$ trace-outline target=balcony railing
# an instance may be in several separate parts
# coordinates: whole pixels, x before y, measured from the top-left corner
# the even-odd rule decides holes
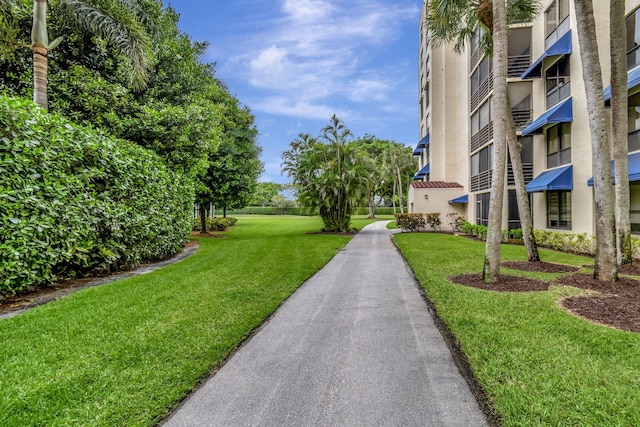
[[[479,62],[482,56],[481,52],[479,47],[477,47],[475,51],[470,55],[470,71],[474,69],[475,67]]]
[[[493,88],[493,72],[490,72],[489,76],[483,81],[476,92],[471,95],[470,107],[470,111],[475,110],[480,103],[486,98]]]
[[[471,137],[470,150],[472,152],[476,150],[488,142],[493,139],[493,122],[490,123],[481,129],[481,130]]]
[[[529,183],[533,178],[533,163],[522,163],[523,172],[525,184]],[[508,186],[516,185],[515,184],[514,174],[511,165],[509,165],[508,170]]]
[[[514,78],[518,78],[528,69],[531,64],[531,55],[515,55],[508,57],[508,77]]]
[[[533,115],[532,113],[532,109],[512,109],[512,113],[514,121],[516,126],[516,130],[522,131],[527,125],[531,123]]]
[[[492,174],[492,170],[487,170],[471,177],[470,187],[470,191],[473,192],[490,189],[491,185]]]

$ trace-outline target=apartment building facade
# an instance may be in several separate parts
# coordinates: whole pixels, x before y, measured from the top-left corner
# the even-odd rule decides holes
[[[514,24],[510,26],[508,80],[510,101],[519,139],[525,180],[532,208],[534,228],[575,233],[594,234],[594,221],[590,130],[575,14],[572,0],[541,0],[541,12],[533,21]],[[424,21],[428,0],[424,0],[420,29],[419,68],[419,139],[414,152],[420,163],[409,191],[410,211],[417,212],[458,213],[474,224],[487,224],[488,218],[493,156],[493,137],[491,103],[493,80],[491,58],[484,56],[476,38],[469,43],[464,52],[457,53],[449,46],[430,47]],[[640,233],[640,0],[626,0],[629,104],[629,170],[632,232]],[[595,1],[594,8],[606,101],[610,98],[609,33],[609,2]],[[512,171],[509,164],[503,216],[503,228],[520,228]]]

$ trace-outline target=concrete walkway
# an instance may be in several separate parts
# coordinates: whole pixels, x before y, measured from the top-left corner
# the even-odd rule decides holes
[[[392,243],[385,222],[377,222],[366,227],[320,271],[291,296],[262,329],[211,378],[166,422],[165,426],[485,426],[487,422],[435,324],[403,259]]]

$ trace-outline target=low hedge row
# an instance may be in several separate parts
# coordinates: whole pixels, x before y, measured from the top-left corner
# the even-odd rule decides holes
[[[225,231],[230,227],[237,224],[237,218],[233,217],[221,217],[219,216],[212,219],[207,217],[206,222],[208,232],[209,231]],[[193,223],[193,230],[201,230],[201,218],[194,218]]]
[[[234,215],[249,214],[272,215],[280,215],[284,214],[291,215],[301,215],[305,216],[308,214],[299,208],[287,208],[285,212],[282,208],[270,206],[248,206],[241,209],[237,209],[227,210],[227,214]],[[392,207],[378,207],[375,211],[375,215],[393,215],[394,213]],[[368,215],[369,211],[367,207],[359,207],[354,210],[353,215]],[[223,209],[216,209],[216,215],[223,215]]]
[[[192,224],[193,186],[192,181],[169,170],[157,155],[132,143],[108,137],[95,130],[79,126],[53,114],[47,114],[29,101],[0,96],[0,295],[51,282],[59,278],[107,272],[123,267],[135,266],[143,261],[163,258],[179,251],[187,239]]]

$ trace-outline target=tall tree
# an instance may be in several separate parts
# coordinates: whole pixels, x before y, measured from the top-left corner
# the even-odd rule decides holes
[[[70,22],[86,31],[101,37],[109,43],[124,59],[129,68],[131,84],[134,88],[139,89],[145,86],[148,74],[148,70],[152,62],[153,52],[149,28],[143,25],[145,8],[139,3],[144,0],[123,2],[114,0],[110,1],[91,0],[93,1],[59,0],[60,10]],[[33,23],[31,34],[32,42],[30,47],[33,51],[33,60],[34,80],[33,97],[35,102],[44,109],[48,109],[47,85],[48,73],[48,51],[59,45],[63,38],[59,37],[49,44],[47,21],[47,0],[34,0]]]
[[[591,0],[574,0],[577,28],[589,119],[592,151],[592,164],[594,184],[594,209],[596,232],[596,247],[594,276],[597,280],[612,282],[617,281],[617,262],[615,236],[614,194],[611,190],[612,182],[611,157],[609,135],[609,131],[607,127],[603,91],[602,75],[600,66],[596,33],[595,19],[593,13],[593,5]]]
[[[433,46],[438,46],[444,42],[452,43],[455,51],[460,53],[472,38],[477,36],[479,30],[485,29],[480,31],[479,48],[487,55],[493,55],[495,18],[494,4],[487,0],[432,0],[429,5],[426,21],[429,33],[429,39]],[[517,140],[515,123],[513,122],[511,107],[507,98],[507,104],[502,117],[512,118],[506,122],[506,138],[516,185],[516,194],[527,254],[529,262],[540,260],[533,230],[533,225],[528,196],[525,186],[519,144]],[[513,0],[507,2],[505,13],[506,23],[531,20],[538,12],[538,3],[534,0]],[[499,271],[499,252],[495,248],[495,243],[488,243],[491,257],[488,261],[491,265],[492,276],[491,280],[495,280]],[[495,79],[495,63],[494,65],[494,97],[496,92],[496,86],[507,86],[506,73],[504,79]],[[501,216],[502,208],[495,205],[493,200],[490,204],[491,209]],[[502,233],[494,222],[492,236]],[[494,161],[499,160],[501,165],[502,159],[496,155]],[[493,179],[497,175],[494,168]],[[491,211],[489,222],[491,223]],[[494,132],[494,139],[497,140]]]
[[[632,262],[632,252],[630,218],[630,194],[628,174],[628,105],[627,82],[627,71],[625,5],[625,0],[610,0],[610,41],[611,63],[611,99],[612,121],[612,139],[613,156],[615,167],[616,228],[617,234],[617,259],[619,264],[627,264]]]
[[[506,174],[506,158],[507,152],[506,135],[512,121],[508,118],[511,115],[507,87],[508,47],[507,22],[505,4],[502,0],[493,1],[493,21],[491,29],[493,30],[493,92],[491,108],[494,114],[493,119],[494,148],[493,169],[489,213],[489,219],[486,242],[485,257],[483,272],[483,281],[498,282],[500,275],[500,247],[502,236],[502,214]]]
[[[297,190],[298,200],[301,206],[311,212],[319,214],[324,224],[323,231],[334,232],[347,232],[351,230],[350,224],[351,216],[357,202],[362,199],[365,189],[364,184],[366,173],[363,169],[364,158],[362,152],[354,144],[350,144],[351,132],[342,120],[333,115],[328,125],[321,130],[320,136],[317,140],[303,134],[290,144],[290,149],[283,153],[283,170],[292,178]]]

